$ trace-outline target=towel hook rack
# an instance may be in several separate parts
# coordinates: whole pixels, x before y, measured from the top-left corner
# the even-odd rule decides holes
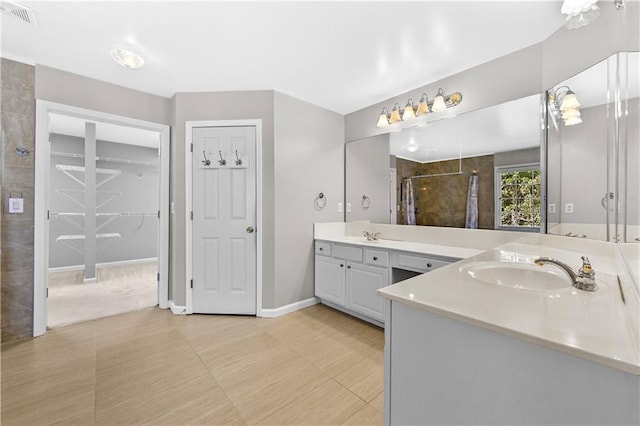
[[[223,157],[221,151],[222,150],[219,150],[219,154],[220,160],[218,160],[219,165],[221,166],[225,166],[227,162],[226,161]]]
[[[235,162],[236,166],[240,166],[242,165],[242,161],[239,157],[238,155],[238,151],[236,150],[235,149],[236,160]]]
[[[204,160],[201,161],[204,166],[209,166],[211,163],[211,161],[207,158],[205,150],[203,150],[203,156]]]

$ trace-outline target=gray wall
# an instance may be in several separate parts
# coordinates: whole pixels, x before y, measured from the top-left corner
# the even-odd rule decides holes
[[[508,166],[532,163],[540,163],[540,148],[538,147],[531,148],[497,153],[494,154],[494,167],[504,166]]]
[[[83,76],[36,64],[36,99],[44,100],[83,108],[167,125],[171,123],[171,104],[170,99],[150,94]]]
[[[172,130],[170,197],[175,207],[175,212],[171,216],[171,268],[170,299],[177,305],[182,306],[186,305],[185,270],[186,219],[185,214],[185,121],[215,120],[262,119],[263,193],[263,229],[257,229],[262,232],[263,244],[263,307],[275,307],[275,290],[274,286],[275,264],[274,177],[274,91],[248,91],[241,92],[189,93],[178,93],[172,99],[175,114],[172,121]]]
[[[344,123],[343,116],[275,91],[274,103],[275,177],[275,198],[271,204],[275,209],[275,279],[274,284],[275,298],[273,307],[278,307],[309,298],[314,296],[314,268],[313,223],[318,222],[329,222],[342,221],[344,215],[337,212],[337,203],[344,199],[343,185],[344,179],[343,171]],[[327,205],[322,211],[315,208],[314,199],[320,191],[327,196]]]
[[[602,105],[594,107],[581,109],[583,123],[578,125],[568,126],[560,125],[560,136],[562,147],[561,165],[562,163],[560,182],[549,182],[550,186],[560,184],[560,200],[559,210],[561,223],[606,224],[606,211],[602,207],[600,202],[607,189],[607,105]],[[574,203],[574,213],[569,214],[564,212],[565,203]]]
[[[139,166],[108,162],[98,162],[96,167],[117,169],[123,171],[119,176],[100,187],[98,191],[114,191],[122,194],[98,209],[98,213],[149,212],[157,212],[159,203],[158,149],[103,141],[98,140],[97,145],[97,156],[147,162],[154,166]],[[98,241],[97,262],[101,263],[151,258],[157,257],[157,245],[158,221],[157,216],[149,217],[130,217],[122,216],[101,229],[98,233],[119,233],[121,238],[104,245],[106,241]],[[85,233],[61,218],[54,216],[50,221],[49,268],[84,265],[84,256],[63,243],[55,241],[58,236]],[[78,189],[79,185],[63,173],[55,168],[56,164],[83,165],[84,160],[65,157],[51,156],[50,192],[50,211],[55,212],[76,212],[83,213],[85,210],[55,190],[59,189]],[[55,152],[75,153],[80,154],[84,153],[84,139],[77,137],[53,134],[51,142],[51,150]],[[98,195],[96,203],[101,203],[105,196]],[[105,216],[97,220],[98,226],[106,220]],[[77,248],[83,247],[77,242],[71,242]],[[78,220],[79,225],[84,224],[83,220]],[[99,175],[97,183],[102,179]]]
[[[175,112],[172,152],[171,198],[175,205],[175,212],[172,216],[171,250],[172,280],[170,297],[177,306],[186,304],[185,283],[185,245],[186,241],[184,188],[185,184],[185,121],[214,120],[262,119],[263,223],[262,231],[263,245],[263,308],[275,308],[308,298],[313,296],[313,265],[312,261],[313,223],[317,221],[340,221],[343,215],[337,213],[336,202],[343,200],[343,161],[344,125],[342,116],[288,96],[272,91],[251,91],[247,92],[179,93],[173,97]],[[314,196],[321,191],[328,195],[329,204],[323,211],[315,211],[313,203]]]
[[[34,220],[35,140],[34,131],[35,67],[4,59],[0,59],[0,104],[1,130],[0,137],[2,141],[0,176],[2,187],[0,204],[2,208],[1,223],[1,261],[0,342],[6,342],[31,336],[33,328],[33,288]],[[8,214],[8,200],[10,193],[15,195],[22,193],[24,197],[24,214]],[[25,146],[31,153],[28,157],[18,157],[15,153],[18,146]]]
[[[389,176],[390,170],[389,135],[385,134],[345,144],[346,156],[346,202],[351,204],[351,212],[346,212],[346,221],[368,220],[376,223],[390,223],[390,191]],[[362,195],[367,195],[371,200],[369,209],[362,209]]]

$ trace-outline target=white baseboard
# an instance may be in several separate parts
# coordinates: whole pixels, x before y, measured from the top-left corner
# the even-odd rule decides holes
[[[319,303],[319,298],[313,297],[308,299],[292,303],[278,308],[272,309],[267,309],[263,308],[259,316],[267,318],[273,318],[282,316],[296,311]]]
[[[97,262],[96,267],[100,267],[119,266],[135,264],[144,263],[157,262],[157,258],[145,258],[141,259],[135,259],[119,261],[98,263]],[[58,272],[75,271],[79,271],[84,270],[84,265],[73,265],[69,266],[48,268],[48,272]]]
[[[181,306],[175,305],[173,301],[171,299],[169,302],[169,307],[174,315],[186,315],[186,306]]]

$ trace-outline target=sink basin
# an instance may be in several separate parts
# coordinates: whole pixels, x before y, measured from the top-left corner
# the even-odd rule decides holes
[[[532,291],[551,291],[565,289],[572,289],[572,284],[570,279],[561,269],[542,267],[532,264],[492,261],[485,262],[475,262],[460,267],[460,272],[468,274],[472,278],[479,281],[500,286],[519,290]]]

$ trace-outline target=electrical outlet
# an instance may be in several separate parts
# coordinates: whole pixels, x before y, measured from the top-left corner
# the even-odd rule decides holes
[[[24,213],[24,199],[22,198],[9,198],[9,213]]]
[[[574,212],[574,204],[572,203],[566,203],[565,205],[564,212],[568,214],[570,214]]]
[[[342,202],[338,202],[337,207],[337,211],[338,213],[342,213],[343,211],[343,204]]]
[[[548,213],[552,213],[550,214],[556,213],[556,205],[555,203],[552,203],[548,204]]]
[[[346,212],[349,212],[347,213],[351,212],[351,204],[352,203],[348,202],[346,204]]]

